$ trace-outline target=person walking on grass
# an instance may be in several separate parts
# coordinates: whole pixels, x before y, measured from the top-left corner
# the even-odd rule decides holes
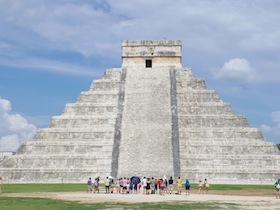
[[[97,192],[99,193],[99,182],[100,180],[98,176],[96,179],[95,177],[94,186],[94,193]]]

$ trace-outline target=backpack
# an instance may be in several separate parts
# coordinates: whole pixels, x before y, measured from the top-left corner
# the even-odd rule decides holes
[[[187,181],[186,179],[185,186],[190,187],[190,183],[188,179]]]
[[[277,189],[280,189],[280,183],[278,182],[276,186]]]

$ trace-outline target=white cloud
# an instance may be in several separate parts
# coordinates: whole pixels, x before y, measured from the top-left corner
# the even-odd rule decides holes
[[[27,68],[35,70],[47,71],[52,72],[64,74],[82,75],[91,76],[98,76],[100,75],[96,72],[98,71],[93,71],[93,68],[86,67],[59,61],[47,59],[40,59],[27,57],[22,59],[17,59],[17,62],[10,62],[12,61],[3,57],[0,57],[0,65],[12,67],[17,68]]]
[[[277,127],[280,128],[280,111],[275,111],[277,112],[272,112],[271,116],[273,121],[277,123]]]
[[[253,82],[258,80],[258,77],[256,72],[251,68],[250,64],[246,59],[240,58],[235,58],[233,59],[228,60],[230,61],[225,62],[221,69],[219,69],[213,72],[214,77],[219,80],[229,81],[240,82]]]
[[[18,147],[19,149],[20,144],[20,140],[18,135],[14,134],[13,135],[9,135],[1,137],[0,140],[0,151],[15,151]]]
[[[15,114],[11,113],[12,108],[11,105],[10,101],[0,98],[0,151],[15,151],[19,147],[21,143],[32,140],[34,136],[36,131],[36,127],[32,124],[28,123],[28,122],[24,117],[19,114]]]
[[[268,133],[272,131],[272,128],[270,126],[263,124],[262,126],[261,124],[260,130],[264,133]]]
[[[272,126],[266,125],[265,124],[260,127],[262,128],[260,128],[264,133],[271,134],[276,137],[279,138],[280,138],[280,111],[275,111],[277,112],[272,112],[271,114],[271,118],[274,123],[276,123]]]
[[[246,1],[242,0],[230,1],[208,1],[204,0],[198,1],[191,0],[181,1],[159,0],[149,1],[135,0],[132,5],[125,0],[90,1],[84,0],[65,0],[53,1],[41,0],[39,4],[36,0],[14,1],[0,1],[0,28],[2,37],[9,41],[4,44],[5,48],[0,53],[7,55],[16,54],[17,50],[13,50],[14,45],[21,47],[27,51],[26,55],[31,56],[31,60],[38,60],[34,54],[27,53],[32,49],[39,51],[45,50],[68,51],[79,53],[85,56],[100,56],[112,58],[120,55],[120,42],[124,39],[178,39],[182,40],[187,53],[185,58],[201,61],[200,65],[215,66],[226,59],[238,56],[248,58],[256,71],[264,75],[267,81],[280,81],[280,75],[275,73],[279,65],[279,59],[266,56],[271,54],[276,55],[280,48],[279,41],[280,34],[279,25],[280,21],[279,6],[274,0],[267,3],[260,1]],[[231,75],[230,79],[240,80],[240,75]],[[16,58],[9,63],[19,63],[20,59]],[[249,81],[256,79],[248,76],[244,80]],[[266,63],[273,63],[272,67],[268,68]],[[254,59],[256,53],[258,58]],[[49,71],[56,71],[54,68]],[[264,67],[266,71],[263,73]]]

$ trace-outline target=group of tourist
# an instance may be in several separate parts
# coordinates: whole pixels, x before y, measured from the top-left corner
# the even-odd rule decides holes
[[[150,178],[145,177],[141,180],[140,178],[135,176],[130,178],[126,177],[120,178],[114,180],[111,176],[106,178],[104,182],[105,188],[105,192],[106,194],[115,192],[121,194],[136,194],[141,192],[144,194],[157,194],[161,195],[168,194],[173,194],[174,186],[176,186],[176,194],[181,195],[183,186],[185,189],[186,195],[190,195],[191,184],[189,179],[182,180],[180,176],[175,181],[171,176],[168,180],[166,177],[155,179],[154,177]],[[100,177],[97,177],[93,182],[90,176],[87,183],[87,192],[99,193],[100,191],[99,187]],[[206,178],[203,183],[200,179],[198,185],[198,194],[202,194],[202,189],[204,189],[203,193],[207,194],[210,186]]]

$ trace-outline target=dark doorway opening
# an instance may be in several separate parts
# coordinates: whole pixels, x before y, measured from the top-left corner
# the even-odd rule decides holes
[[[152,68],[152,60],[146,60],[146,68]]]

